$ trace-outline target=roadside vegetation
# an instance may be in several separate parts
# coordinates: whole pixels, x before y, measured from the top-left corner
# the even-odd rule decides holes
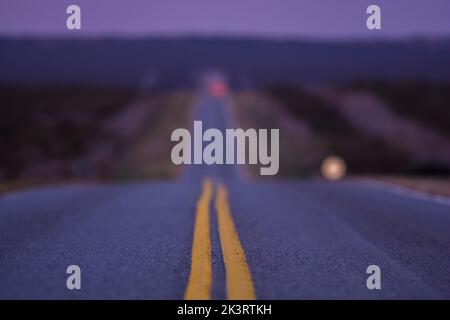
[[[449,170],[450,164],[422,162],[413,154],[405,152],[401,145],[390,143],[353,127],[339,109],[332,105],[333,101],[305,89],[289,86],[275,86],[257,92],[241,91],[234,96],[234,114],[239,124],[245,128],[280,128],[280,177],[321,177],[320,165],[325,158],[331,155],[338,155],[346,162],[347,172],[353,179],[374,180],[435,195],[450,196]],[[342,92],[354,92],[363,91],[373,93],[385,101],[386,105],[402,119],[411,119],[442,135],[444,142],[450,133],[450,87],[444,85],[393,83],[359,83],[346,87],[341,86],[337,89]],[[259,177],[258,172],[250,166],[249,171],[253,177]],[[416,139],[414,135],[404,139]],[[366,121],[377,121],[368,117]],[[426,153],[425,147],[421,154]]]
[[[191,126],[191,113],[195,100],[195,96],[192,92],[184,91],[176,91],[171,93],[166,93],[147,98],[146,103],[155,109],[155,113],[134,143],[132,143],[125,156],[117,164],[113,172],[113,179],[130,180],[163,179],[173,179],[180,173],[181,167],[173,164],[171,158],[171,150],[173,146],[170,141],[171,132],[178,128],[187,128]]]
[[[389,174],[406,172],[409,162],[408,157],[401,151],[382,140],[354,129],[338,111],[325,100],[302,89],[288,86],[278,86],[268,88],[257,93],[242,92],[237,95],[235,101],[235,112],[240,124],[246,127],[269,128],[280,128],[280,176],[288,177],[309,176],[320,176],[320,166],[325,158],[332,155],[337,155],[346,161],[349,174]]]
[[[379,82],[356,82],[344,88],[350,90],[367,91],[375,94],[386,102],[394,112],[402,116],[410,118],[422,124],[437,130],[450,138],[450,84],[442,84],[425,82],[411,81]]]
[[[0,92],[0,189],[7,190],[14,186],[24,186],[59,181],[137,179],[173,178],[177,173],[170,160],[170,132],[172,127],[187,126],[193,98],[191,94],[184,92],[138,92],[125,88],[19,88],[1,87]]]
[[[118,90],[75,88],[42,89],[38,88],[8,88],[2,87],[0,91],[0,154],[0,178],[8,180],[22,178],[22,173],[34,163],[57,160],[62,161],[72,159],[85,153],[89,148],[94,138],[101,134],[101,123],[121,109],[131,97],[131,90]]]

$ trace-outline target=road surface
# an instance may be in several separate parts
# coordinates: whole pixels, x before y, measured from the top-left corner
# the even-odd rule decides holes
[[[184,299],[209,298],[214,299],[237,298],[252,299],[363,299],[450,298],[450,207],[447,203],[424,199],[357,182],[330,183],[317,181],[253,181],[245,178],[241,166],[188,166],[179,181],[101,185],[48,186],[10,193],[0,197],[0,299]],[[222,130],[231,123],[226,101],[205,96],[199,102],[196,118],[203,121],[204,127],[215,127]],[[366,267],[377,264],[381,269],[381,290],[369,290],[366,285]],[[68,290],[66,269],[70,264],[81,267],[81,290]]]

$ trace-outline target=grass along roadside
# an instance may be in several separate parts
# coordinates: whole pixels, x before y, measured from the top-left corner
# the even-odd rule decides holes
[[[157,110],[154,117],[151,119],[139,138],[127,148],[126,154],[122,160],[115,166],[112,178],[120,180],[173,179],[180,173],[181,167],[173,164],[171,160],[171,153],[172,145],[170,138],[172,131],[178,128],[190,127],[190,120],[195,98],[194,93],[186,91],[180,91],[162,95],[155,100],[149,100],[147,104],[153,104]]]
[[[336,155],[345,160],[348,169],[348,173],[352,175],[373,174],[390,174],[407,172],[410,159],[400,150],[382,140],[355,129],[347,123],[346,119],[324,101],[301,89],[278,87],[258,92],[244,91],[236,93],[233,98],[232,107],[239,126],[245,128],[280,128],[280,166],[279,177],[286,178],[316,177],[321,175],[321,164],[327,157]],[[258,175],[252,166],[248,166],[250,173],[254,176]]]
[[[41,185],[79,183],[95,183],[122,180],[166,179],[176,177],[179,169],[170,162],[170,133],[175,128],[187,126],[193,104],[194,94],[190,92],[145,92],[135,96],[121,91],[116,93],[103,89],[99,92],[91,91],[65,96],[56,88],[54,92],[49,89],[43,93],[32,91],[26,99],[15,93],[9,93],[1,99],[13,108],[16,104],[20,110],[2,111],[5,116],[1,125],[9,134],[0,137],[0,146],[5,151],[0,167],[0,193]],[[69,147],[68,152],[61,149],[66,143]],[[21,113],[28,126],[21,123]],[[73,150],[72,145],[78,146]]]

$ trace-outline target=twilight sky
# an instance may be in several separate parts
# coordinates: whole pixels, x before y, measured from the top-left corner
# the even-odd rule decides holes
[[[201,35],[233,35],[244,36],[249,35],[279,37],[316,38],[357,38],[421,36],[450,36],[450,0],[257,0],[67,0],[0,0],[0,35],[51,35],[74,36],[120,35],[126,36],[203,34]],[[382,10],[382,30],[377,32],[369,31],[365,28],[366,9],[369,4],[378,4]],[[65,24],[66,16],[65,9],[70,4],[78,4],[82,9],[82,31],[67,31]]]

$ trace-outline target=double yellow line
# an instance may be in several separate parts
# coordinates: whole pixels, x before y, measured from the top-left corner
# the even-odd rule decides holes
[[[244,250],[239,240],[229,207],[227,190],[224,185],[218,184],[215,200],[215,208],[217,212],[220,239],[223,257],[226,273],[226,278],[227,298],[234,300],[238,299],[247,300],[255,299],[255,294],[251,274],[246,259]],[[212,276],[211,249],[209,211],[214,187],[211,180],[205,179],[203,185],[202,192],[197,204],[192,250],[191,265],[191,269],[188,284],[185,293],[185,299],[194,300],[207,299],[211,299]]]

